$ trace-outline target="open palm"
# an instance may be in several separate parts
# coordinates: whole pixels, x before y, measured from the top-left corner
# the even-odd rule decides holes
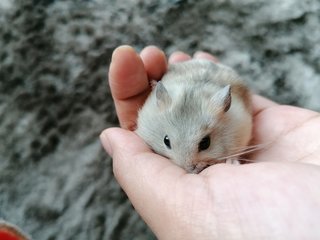
[[[148,79],[160,79],[167,69],[166,58],[160,50],[154,47],[146,47],[139,56],[128,45],[115,50],[109,72],[109,81],[122,129],[107,129],[101,135],[102,144],[114,159],[114,174],[134,206],[146,222],[160,239],[314,239],[320,236],[320,230],[317,223],[320,216],[320,160],[320,119],[318,113],[300,108],[279,105],[260,96],[253,96],[254,116],[253,144],[263,144],[265,148],[248,157],[258,163],[237,166],[225,164],[217,164],[206,169],[197,175],[189,174],[166,159],[152,152],[137,135],[125,129],[133,130],[138,110],[149,93]],[[170,57],[169,62],[184,61],[191,57],[178,51]],[[199,53],[193,57],[215,60],[210,54]]]

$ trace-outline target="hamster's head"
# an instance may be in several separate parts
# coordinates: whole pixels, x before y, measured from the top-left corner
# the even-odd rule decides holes
[[[206,86],[197,90],[186,87],[180,94],[173,94],[167,91],[166,87],[159,81],[151,94],[142,108],[139,112],[136,133],[157,153],[171,159],[174,163],[183,168],[188,172],[198,173],[206,167],[214,160],[224,155],[231,146],[230,138],[231,130],[225,127],[229,119],[227,114],[231,104],[231,89],[230,85],[222,87],[212,86],[212,90]]]

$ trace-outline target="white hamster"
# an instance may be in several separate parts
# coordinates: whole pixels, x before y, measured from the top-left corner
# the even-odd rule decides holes
[[[224,162],[238,163],[237,159],[239,150],[244,149],[248,144],[251,138],[252,124],[251,93],[234,70],[221,64],[217,64],[207,60],[190,60],[170,65],[167,72],[156,85],[143,106],[139,111],[138,116],[136,133],[157,153],[170,159],[177,165],[182,167],[188,172],[198,173],[208,166],[215,163]]]

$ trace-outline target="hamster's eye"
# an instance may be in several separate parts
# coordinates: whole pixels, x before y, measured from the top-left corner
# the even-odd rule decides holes
[[[171,145],[169,137],[166,135],[164,138],[164,142],[167,147],[167,148],[171,149]]]
[[[203,138],[200,142],[198,146],[198,150],[199,152],[205,150],[209,148],[211,140],[210,142],[210,137],[208,134],[207,136]]]

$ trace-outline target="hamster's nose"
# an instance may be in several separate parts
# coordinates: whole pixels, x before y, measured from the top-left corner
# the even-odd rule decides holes
[[[185,170],[189,173],[198,173],[194,171],[197,169],[196,168],[196,165],[190,165],[185,168]]]
[[[206,164],[193,164],[191,165],[186,169],[188,173],[192,173],[197,174],[204,170],[206,168],[210,166]]]

